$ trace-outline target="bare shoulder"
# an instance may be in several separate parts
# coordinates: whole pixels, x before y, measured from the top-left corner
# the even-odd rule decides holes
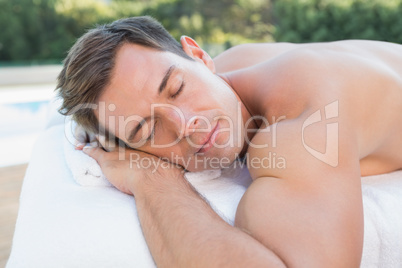
[[[339,127],[345,123],[350,126],[348,131],[355,131],[360,152],[359,159],[381,149],[389,134],[397,131],[395,122],[400,122],[401,118],[400,113],[394,112],[400,110],[402,97],[402,70],[400,66],[402,55],[394,55],[402,46],[393,45],[388,43],[364,41],[350,41],[333,44],[328,44],[316,47],[312,46],[292,50],[268,62],[263,66],[255,66],[255,72],[260,74],[254,78],[265,77],[261,83],[261,92],[268,89],[266,102],[266,106],[270,109],[268,117],[279,117],[285,115],[287,119],[299,118],[303,122],[312,113],[319,109],[323,110],[334,101],[338,101],[338,113]],[[326,114],[322,112],[320,117],[324,118]],[[387,48],[394,47],[394,50]]]
[[[262,177],[272,177],[318,185],[331,177],[338,177],[337,182],[352,179],[360,183],[359,152],[357,130],[343,109],[343,105],[337,100],[330,101],[324,106],[315,106],[308,109],[298,117],[277,122],[265,128],[261,128],[251,141],[248,150],[248,164],[251,176],[255,179]]]
[[[254,146],[250,146],[248,152],[251,159],[268,155],[285,158],[287,168],[282,170],[276,167],[254,169],[250,170],[257,178],[261,176],[286,177],[298,178],[305,177],[311,179],[329,171],[338,173],[344,170],[358,170],[359,162],[359,134],[356,125],[357,119],[354,115],[354,101],[351,97],[353,93],[349,90],[354,80],[349,79],[351,70],[349,64],[356,64],[353,59],[347,62],[348,56],[324,46],[319,46],[322,50],[318,49],[313,46],[294,49],[283,54],[250,70],[246,76],[254,76],[253,81],[259,81],[260,92],[262,96],[265,90],[267,111],[265,117],[271,126],[259,130],[252,140]],[[269,146],[263,147],[267,142]]]
[[[236,70],[249,67],[260,63],[297,47],[297,44],[287,43],[252,43],[248,44],[243,44],[235,46],[225,51],[214,58],[214,63],[215,63],[217,72],[220,73],[230,72]]]
[[[270,113],[266,114],[268,120],[272,123],[272,117],[276,118],[285,117],[289,119],[297,117],[312,105],[320,105],[324,101],[331,99],[339,99],[341,83],[345,80],[340,73],[336,73],[334,69],[339,60],[337,56],[330,53],[321,53],[310,47],[299,47],[288,51],[248,68],[235,71],[228,74],[230,80],[234,86],[234,90],[249,92],[254,92],[253,96],[248,96],[250,103],[263,101]],[[341,68],[346,65],[343,61],[338,68]]]
[[[330,153],[330,146],[337,147],[339,163],[346,163],[337,166],[336,172],[352,168],[346,164],[354,162],[353,170],[357,169],[360,159],[374,151],[383,141],[392,128],[390,123],[401,119],[395,111],[401,104],[401,74],[392,56],[392,54],[401,47],[387,43],[370,41],[344,41],[338,42],[303,45],[284,52],[274,57],[245,69],[232,72],[230,78],[235,87],[256,93],[249,97],[249,103],[261,102],[261,97],[267,110],[264,115],[271,126],[267,129],[261,129],[252,142],[261,145],[267,142],[276,142],[276,147],[264,148],[249,148],[249,156],[264,156],[269,155],[278,157],[287,154],[287,170],[261,168],[251,172],[270,172],[259,175],[279,177],[286,173],[292,177],[300,177],[300,162],[304,163],[309,178],[317,177],[320,172],[327,172],[332,169],[327,165],[323,165],[318,156],[329,158],[336,156]],[[338,137],[332,141],[326,137]],[[389,53],[389,47],[396,47]],[[385,113],[387,120],[381,118]],[[286,119],[277,123],[278,119]],[[314,171],[318,175],[312,177]]]
[[[378,57],[384,60],[396,62],[401,59],[402,45],[378,41],[358,40],[346,40],[341,41],[318,43],[308,43],[298,44],[281,42],[275,43],[258,43],[244,44],[233,47],[225,51],[214,58],[216,68],[219,73],[229,72],[253,66],[275,58],[278,56],[284,56],[278,60],[282,61],[294,56],[302,57],[315,55],[317,58],[326,59],[340,60],[338,56],[359,56],[366,58]],[[306,61],[304,67],[310,67]]]

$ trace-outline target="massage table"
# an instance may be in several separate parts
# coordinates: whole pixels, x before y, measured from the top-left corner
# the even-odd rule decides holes
[[[95,161],[81,152],[75,150],[71,140],[71,125],[63,116],[56,120],[52,120],[48,127],[36,142],[24,180],[20,197],[20,206],[13,241],[11,254],[6,268],[39,267],[43,268],[66,267],[139,267],[143,268],[156,267],[145,241],[137,215],[134,198],[119,191],[110,185],[104,177]],[[365,227],[364,246],[361,267],[380,267],[393,268],[402,267],[402,170],[387,174],[362,178]],[[251,181],[247,168],[239,165],[224,171],[210,171],[186,174],[187,178],[202,195],[208,200],[215,211],[226,221],[233,225],[237,204]]]

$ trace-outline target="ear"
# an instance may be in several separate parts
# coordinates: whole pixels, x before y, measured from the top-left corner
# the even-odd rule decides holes
[[[203,50],[200,47],[193,39],[187,36],[183,36],[180,38],[180,42],[182,46],[184,52],[189,56],[195,60],[200,62],[206,65],[208,69],[210,69],[214,74],[215,72],[215,66],[213,61],[209,55]]]

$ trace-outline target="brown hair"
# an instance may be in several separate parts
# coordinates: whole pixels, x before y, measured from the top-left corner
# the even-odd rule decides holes
[[[95,115],[94,110],[89,104],[95,104],[104,89],[110,81],[116,53],[119,48],[125,43],[132,43],[141,45],[161,51],[168,51],[188,59],[191,59],[182,49],[181,45],[171,36],[161,24],[151,17],[145,16],[141,17],[135,17],[117,20],[109,24],[99,26],[90,30],[81,37],[77,41],[70,50],[64,62],[63,68],[58,77],[58,82],[57,86],[58,96],[62,98],[63,102],[59,110],[62,115],[72,115],[73,120],[86,129],[94,133],[99,133],[99,123]]]

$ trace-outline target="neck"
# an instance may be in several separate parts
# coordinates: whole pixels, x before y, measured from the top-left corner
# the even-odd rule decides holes
[[[262,103],[258,103],[252,100],[257,100],[261,98],[252,98],[252,96],[258,96],[256,90],[251,87],[246,87],[239,84],[237,79],[233,79],[233,75],[227,74],[217,74],[220,78],[224,80],[232,90],[238,100],[240,104],[244,130],[249,142],[253,138],[257,131],[261,126],[261,120],[255,120],[255,117],[265,115],[260,108],[263,107]],[[248,145],[245,139],[243,148],[240,154],[241,158],[247,151]],[[253,129],[255,131],[249,131]]]

